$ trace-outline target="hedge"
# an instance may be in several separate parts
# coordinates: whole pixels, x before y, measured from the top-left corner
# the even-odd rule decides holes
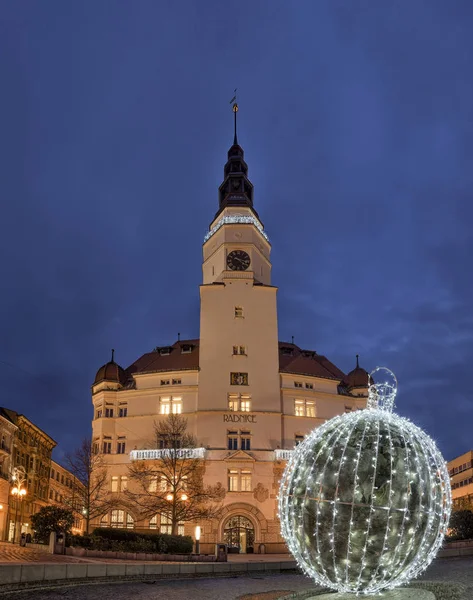
[[[91,535],[75,536],[71,536],[68,541],[69,545],[83,547],[96,550],[101,550],[156,553],[187,554],[191,553],[193,548],[193,539],[189,536],[176,536],[165,534],[153,534],[141,533],[129,530],[125,530],[110,528],[96,528]]]

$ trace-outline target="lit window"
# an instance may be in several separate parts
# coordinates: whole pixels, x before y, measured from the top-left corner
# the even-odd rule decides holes
[[[167,397],[165,398],[161,398],[160,401],[160,414],[165,415],[171,414],[170,413],[170,399],[171,398]]]
[[[117,446],[117,454],[125,454],[126,442],[124,441],[118,441]]]
[[[181,414],[182,412],[182,398],[178,397],[176,398],[172,398],[172,413],[175,414]]]
[[[237,450],[238,448],[238,432],[236,431],[229,431],[228,434],[228,449],[231,450]]]
[[[114,413],[114,409],[112,408],[106,408],[105,411],[105,417],[112,418]]]
[[[239,306],[235,306],[234,311],[234,316],[237,318],[243,318],[243,307]]]
[[[150,519],[149,524],[149,529],[157,529],[158,525],[157,523],[158,521],[158,517],[159,516],[155,515]]]
[[[150,481],[148,488],[148,491],[152,493],[157,491],[157,482],[158,478],[155,476],[153,476]]]
[[[243,395],[241,396],[240,405],[240,411],[243,412],[250,412],[251,408],[251,397],[249,396]]]
[[[112,476],[111,481],[111,492],[118,492],[118,476]]]
[[[125,527],[129,529],[134,529],[134,520],[131,515],[122,510],[112,510],[111,512],[110,527],[115,528],[123,528]]]
[[[160,533],[165,534],[172,534],[172,521],[170,517],[166,515],[161,515],[160,524]],[[179,535],[184,535],[184,524],[179,522],[177,533]]]
[[[127,476],[121,476],[120,479],[120,491],[122,491],[122,492],[127,490],[128,480]]]
[[[242,471],[241,474],[240,480],[241,484],[240,488],[242,492],[250,492],[251,490],[251,471]]]
[[[315,417],[315,406],[314,402],[310,401],[306,401],[306,416],[309,417]]]
[[[236,373],[232,372],[230,375],[230,384],[233,385],[248,385],[248,373]]]
[[[119,417],[126,417],[127,415],[127,407],[125,406],[123,407],[119,407]]]
[[[302,382],[294,381],[294,387],[298,388],[302,388],[303,386]]]
[[[239,477],[238,470],[229,470],[228,475],[228,490],[233,492],[238,491],[238,481]]]
[[[315,402],[310,400],[296,399],[294,406],[294,412],[296,416],[300,416],[315,417],[316,415],[316,411]]]
[[[172,379],[172,384],[175,385],[180,385],[181,383],[181,379],[179,378],[177,379]]]
[[[237,395],[230,394],[228,398],[228,409],[231,411],[238,411],[239,405],[239,396]]]
[[[168,379],[166,380],[161,380],[160,385],[170,385],[170,380]]]

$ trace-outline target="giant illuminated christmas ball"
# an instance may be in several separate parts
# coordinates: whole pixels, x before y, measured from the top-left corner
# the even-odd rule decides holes
[[[294,450],[283,474],[279,495],[279,512],[282,534],[302,570],[319,584],[342,592],[373,593],[398,586],[415,577],[429,565],[440,547],[448,524],[451,502],[451,490],[446,464],[433,440],[414,424],[392,412],[397,385],[394,375],[388,369],[378,368],[372,374],[374,379],[384,382],[370,385],[367,408],[333,418],[315,430]]]

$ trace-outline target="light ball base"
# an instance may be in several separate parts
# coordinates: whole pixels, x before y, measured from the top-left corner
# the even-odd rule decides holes
[[[385,591],[375,595],[375,598],[381,600],[436,600],[436,596],[430,591],[417,588],[397,588],[397,589]],[[353,600],[361,597],[367,597],[363,595],[357,596],[352,593],[340,593],[336,592],[326,594],[310,596],[309,597],[305,596],[303,600]]]

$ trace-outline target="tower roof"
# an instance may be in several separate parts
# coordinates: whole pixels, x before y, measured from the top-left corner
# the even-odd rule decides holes
[[[249,207],[258,219],[259,217],[253,206],[253,186],[248,177],[248,166],[244,159],[244,152],[237,139],[237,120],[238,105],[235,101],[233,105],[234,119],[234,142],[228,151],[227,157],[227,161],[224,168],[224,179],[219,188],[219,208],[215,216],[216,217],[227,207]]]
[[[95,377],[94,384],[95,385],[103,381],[114,382],[119,383],[123,385],[126,381],[128,377],[123,368],[114,361],[114,350],[112,350],[112,355],[111,360],[99,368]]]

